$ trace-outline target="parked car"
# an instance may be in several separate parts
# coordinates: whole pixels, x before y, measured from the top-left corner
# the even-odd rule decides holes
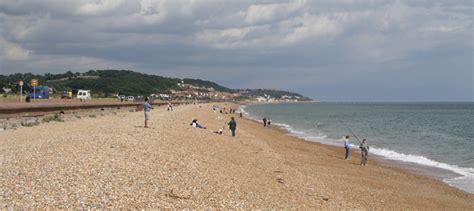
[[[61,94],[61,99],[72,99],[72,91],[62,91]]]
[[[128,96],[127,99],[127,101],[134,101],[135,97],[134,99],[134,96]]]
[[[81,101],[90,100],[91,98],[91,94],[90,90],[78,90],[77,97],[77,99],[80,99]]]
[[[142,96],[137,96],[134,100],[134,101],[139,102],[140,102],[144,101],[144,97]]]
[[[49,87],[47,86],[36,86],[31,88],[30,92],[27,97],[32,98],[48,99],[49,97]]]

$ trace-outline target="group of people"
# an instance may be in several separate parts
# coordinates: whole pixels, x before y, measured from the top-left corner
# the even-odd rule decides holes
[[[149,128],[148,123],[148,122],[150,118],[150,112],[153,108],[148,97],[146,97],[143,106],[144,113],[145,119],[145,128]],[[231,120],[226,124],[229,126],[229,130],[230,130],[233,137],[235,137],[236,133],[237,123],[234,117],[231,117]],[[193,118],[191,123],[189,124],[192,126],[196,128],[206,129],[208,128],[198,122],[198,120]],[[167,109],[169,111],[173,111],[173,107],[171,103],[169,101]],[[221,134],[223,133],[223,129],[219,129],[218,131],[213,131],[214,133]],[[230,108],[229,111],[231,113],[235,113],[235,109]],[[215,107],[212,108],[215,110]]]
[[[230,132],[231,130],[232,137],[235,137],[236,135],[237,122],[236,122],[234,117],[231,117],[231,119],[227,124],[229,127]],[[196,128],[207,129],[207,128],[199,123],[197,119],[193,119],[190,125]],[[221,135],[223,134],[223,130],[222,128],[216,131],[214,131],[212,132]],[[233,110],[232,108],[231,110]]]
[[[366,166],[367,164],[367,160],[368,152],[370,148],[367,143],[366,139],[364,139],[360,142],[359,140],[359,147],[361,151],[361,160],[360,165],[362,166]],[[350,152],[350,138],[347,134],[347,136],[343,137],[344,146],[345,150],[345,160],[349,160]]]
[[[368,152],[370,148],[367,143],[366,138],[361,141],[357,139],[359,142],[359,147],[361,151],[361,159],[360,166],[367,166],[367,160]],[[148,128],[148,121],[150,117],[150,112],[153,108],[150,103],[148,96],[144,101],[143,107],[145,118],[145,128]],[[345,150],[345,160],[349,160],[350,152],[350,136],[347,135],[343,137],[343,141]],[[236,122],[234,117],[231,117],[231,120],[227,124],[229,127],[230,132],[231,130],[232,137],[235,137],[236,135],[237,122]],[[190,125],[196,128],[207,129],[204,125],[200,124],[197,119],[192,119]],[[265,117],[262,119],[264,127],[271,127],[271,120]],[[213,132],[217,134],[223,134],[223,128]],[[170,102],[168,105],[168,112],[173,110],[171,103]],[[235,113],[235,109],[229,109],[229,113]],[[215,107],[212,108],[215,110]]]

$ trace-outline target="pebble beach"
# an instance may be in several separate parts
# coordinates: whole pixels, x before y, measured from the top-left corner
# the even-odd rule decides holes
[[[151,112],[150,128],[143,128],[144,112],[127,112],[85,118],[62,122],[52,122],[0,132],[0,208],[192,208],[287,209],[357,209],[474,210],[474,195],[449,186],[437,180],[408,172],[396,166],[387,165],[369,157],[369,166],[359,166],[359,151],[354,151],[350,161],[344,160],[344,149],[306,141],[287,135],[286,131],[275,127],[270,129],[246,118],[239,118],[238,114],[221,114],[212,110],[213,104],[178,105],[173,112],[167,112],[165,106],[157,107]],[[237,122],[237,136],[232,138],[226,124],[233,115]],[[208,129],[193,128],[189,124],[195,118]],[[223,136],[212,132],[224,127]]]

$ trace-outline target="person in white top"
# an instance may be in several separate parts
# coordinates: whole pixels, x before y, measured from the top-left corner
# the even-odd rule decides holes
[[[343,138],[344,143],[345,153],[345,160],[349,160],[349,156],[350,150],[349,143],[350,139],[349,141],[349,136],[345,136],[344,140]]]

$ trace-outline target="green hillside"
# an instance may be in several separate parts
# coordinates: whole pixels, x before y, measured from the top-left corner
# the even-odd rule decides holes
[[[128,70],[91,70],[85,73],[75,73],[69,72],[62,74],[53,74],[37,75],[29,73],[23,74],[19,73],[6,76],[0,75],[0,87],[11,87],[16,92],[18,81],[22,80],[25,81],[24,89],[27,90],[31,87],[26,83],[32,79],[38,79],[40,84],[51,87],[58,91],[69,90],[87,89],[97,94],[104,96],[110,96],[118,93],[126,95],[148,95],[154,93],[168,93],[171,89],[180,90],[177,84],[183,80],[176,78],[170,78],[154,75],[145,74]],[[195,86],[213,88],[218,91],[232,91],[231,89],[224,87],[213,82],[195,79],[183,79],[184,82]]]

